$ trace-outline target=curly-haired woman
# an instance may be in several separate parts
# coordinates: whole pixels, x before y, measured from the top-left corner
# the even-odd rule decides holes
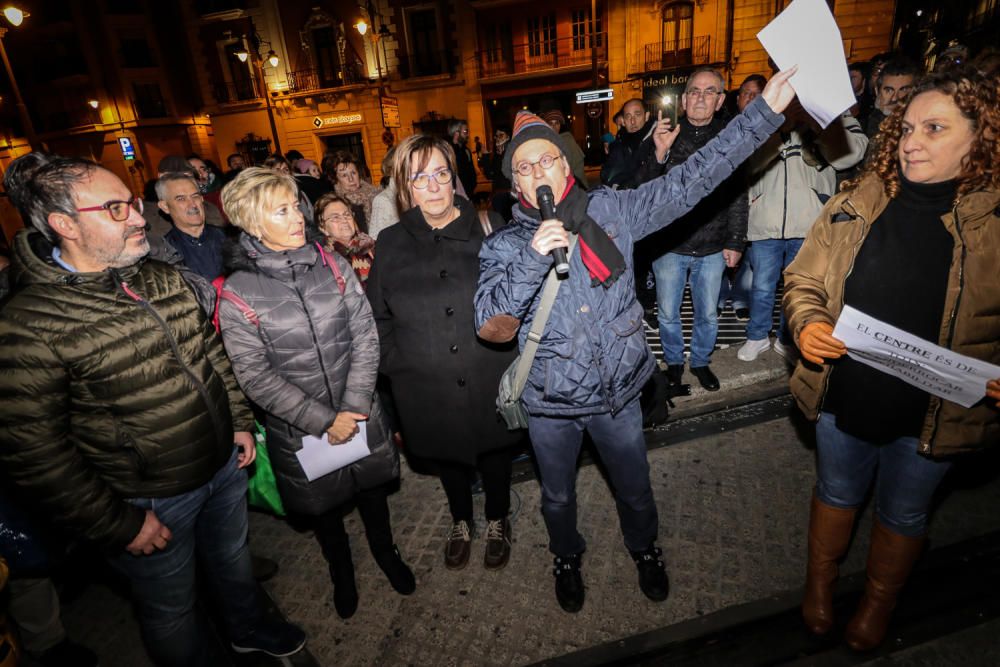
[[[364,232],[368,232],[368,226],[372,216],[372,204],[375,197],[378,193],[378,189],[363,178],[363,168],[359,160],[352,153],[345,151],[338,151],[324,157],[321,164],[324,176],[333,184],[335,193],[350,202],[358,229]]]
[[[969,409],[942,399],[845,356],[846,346],[831,333],[845,304],[921,338],[983,361],[1000,364],[1000,286],[996,268],[1000,262],[1000,104],[997,82],[967,67],[932,74],[917,84],[909,100],[886,119],[878,146],[863,174],[829,202],[785,276],[784,310],[803,356],[790,385],[800,408],[817,423],[817,482],[810,513],[807,578],[802,610],[807,626],[820,635],[833,626],[832,601],[838,560],[846,553],[857,509],[875,482],[875,518],[868,561],[865,594],[845,633],[848,644],[857,651],[873,648],[883,641],[896,599],[924,545],[930,500],[956,455],[1000,441],[1000,380],[987,382],[983,399]]]

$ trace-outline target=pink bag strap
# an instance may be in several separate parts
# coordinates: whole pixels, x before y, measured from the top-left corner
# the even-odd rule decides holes
[[[345,293],[346,287],[346,281],[332,257],[328,259],[328,255],[322,245],[317,242],[316,245],[320,253],[323,264],[329,268],[333,274],[338,285],[339,290],[342,295]]]
[[[247,321],[259,328],[260,324],[259,316],[252,307],[236,294],[228,290],[222,289],[219,293],[219,298],[228,301],[236,306],[240,310]]]

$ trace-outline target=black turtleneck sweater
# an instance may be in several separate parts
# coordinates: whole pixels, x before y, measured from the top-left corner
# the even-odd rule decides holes
[[[859,252],[845,286],[845,303],[871,316],[936,344],[939,337],[954,243],[941,218],[952,210],[956,192],[955,181],[932,184],[913,184],[901,177],[900,191],[873,225]],[[928,406],[929,394],[898,379],[845,356],[834,364],[822,410],[836,415],[838,428],[851,435],[873,442],[887,442],[898,438],[919,436]]]

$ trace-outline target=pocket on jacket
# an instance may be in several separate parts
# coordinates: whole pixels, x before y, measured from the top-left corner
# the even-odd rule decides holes
[[[643,311],[641,305],[635,300],[629,308],[619,315],[611,322],[610,327],[618,336],[623,337],[631,336],[642,327],[643,321]]]
[[[152,457],[139,446],[135,439],[124,427],[119,420],[112,415],[112,419],[114,426],[114,432],[116,445],[127,452],[133,467],[141,477],[145,478],[150,466]]]

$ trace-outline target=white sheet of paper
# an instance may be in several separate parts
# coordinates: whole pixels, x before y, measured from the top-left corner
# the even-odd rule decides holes
[[[781,71],[798,64],[798,71],[790,80],[804,109],[824,128],[854,104],[855,99],[850,82],[841,34],[825,0],[794,0],[788,7],[757,34],[758,39]]]
[[[900,379],[927,392],[969,408],[984,397],[987,381],[1000,378],[1000,367],[952,351],[873,318],[846,304],[832,334],[847,346],[849,355],[856,360]]]
[[[359,432],[349,442],[339,445],[331,445],[325,436],[319,437],[308,435],[302,438],[303,448],[296,452],[299,462],[307,478],[310,482],[361,459],[371,454],[367,444],[366,421],[358,422]]]

